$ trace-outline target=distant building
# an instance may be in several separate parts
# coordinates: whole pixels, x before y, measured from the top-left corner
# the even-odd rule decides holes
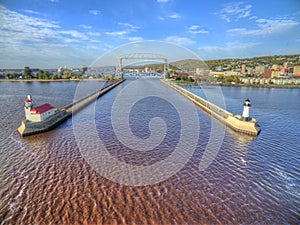
[[[276,64],[274,64],[271,69],[274,70],[279,70],[280,68],[280,66]]]
[[[246,66],[247,65],[243,64],[241,69],[241,73],[244,74],[246,73]]]
[[[240,72],[236,71],[225,71],[224,74],[224,76],[236,76],[240,75]]]
[[[201,70],[203,69],[199,68],[196,68],[196,72],[195,70],[196,74],[196,75],[200,75],[201,74]]]
[[[201,77],[207,77],[209,75],[210,71],[206,69],[202,68],[196,68],[196,71],[195,72],[198,77],[196,78]]]
[[[271,78],[272,72],[272,70],[265,70],[263,74],[263,77],[266,78]]]
[[[61,66],[57,68],[57,72],[61,74],[62,74],[64,70]]]
[[[284,68],[289,68],[291,65],[291,63],[289,62],[285,62],[283,65]]]
[[[221,66],[217,66],[216,69],[216,71],[221,72],[223,71],[223,67]]]
[[[294,75],[298,77],[300,77],[300,66],[295,66],[293,70]]]
[[[246,67],[246,71],[248,71],[245,73],[252,75],[254,74],[254,69],[251,67]]]
[[[80,72],[81,72],[85,73],[88,69],[88,67],[84,65],[85,66],[81,66],[80,68]]]
[[[271,78],[279,78],[281,73],[280,71],[272,71],[271,76]]]
[[[259,66],[256,66],[255,69],[256,73],[261,74],[265,73],[263,72],[269,69],[267,66],[263,65]]]
[[[224,72],[212,71],[211,71],[209,75],[215,77],[224,76]]]

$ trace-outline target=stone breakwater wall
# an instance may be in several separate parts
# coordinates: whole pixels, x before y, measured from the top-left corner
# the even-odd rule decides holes
[[[20,127],[19,126],[18,131],[23,137],[37,134],[51,130],[62,123],[63,122],[77,112],[89,104],[97,99],[104,94],[118,85],[124,81],[124,78],[123,80],[117,81],[105,87],[100,90],[93,93],[88,96],[73,103],[67,105],[61,108],[56,109],[55,114],[40,122],[32,122],[27,120],[23,120]]]
[[[175,84],[170,81],[162,79],[161,80],[162,82],[172,88],[185,97],[199,107],[204,111],[216,119],[232,129],[237,132],[243,133],[248,135],[257,136],[260,132],[261,129],[257,122],[257,120],[253,118],[247,121],[244,121],[241,115],[234,115],[226,110],[221,108],[206,100],[194,94]]]

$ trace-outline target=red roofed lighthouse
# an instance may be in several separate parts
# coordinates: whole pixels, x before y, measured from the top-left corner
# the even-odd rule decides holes
[[[47,118],[55,114],[55,107],[49,104],[45,104],[33,108],[32,106],[32,102],[31,97],[32,96],[28,95],[26,101],[25,99],[25,104],[24,111],[25,109],[26,120],[28,120],[34,122],[39,122],[43,121]]]

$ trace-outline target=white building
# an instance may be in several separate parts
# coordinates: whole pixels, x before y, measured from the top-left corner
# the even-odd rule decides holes
[[[24,107],[26,119],[27,120],[34,122],[39,122],[43,121],[47,118],[55,114],[55,107],[49,104],[44,104],[36,107],[32,107],[32,102],[31,97],[32,96],[28,95],[26,100],[25,101],[25,107]]]

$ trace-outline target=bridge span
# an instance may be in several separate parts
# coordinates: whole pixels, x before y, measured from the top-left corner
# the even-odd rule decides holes
[[[120,55],[118,59],[117,65],[116,68],[116,76],[121,77],[125,76],[130,77],[139,77],[158,78],[165,78],[167,71],[168,73],[169,65],[168,60],[166,56],[160,54],[152,53],[130,53],[128,54]],[[149,72],[127,72],[123,69],[126,67],[139,64],[141,65],[150,64],[154,64],[152,63],[158,64],[162,64],[164,65],[163,69],[163,73]]]

